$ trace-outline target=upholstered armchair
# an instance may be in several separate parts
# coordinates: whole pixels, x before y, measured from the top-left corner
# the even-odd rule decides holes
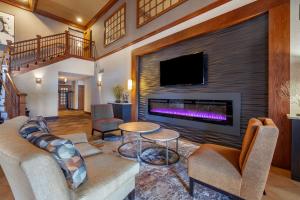
[[[99,104],[97,105],[92,105],[91,109],[92,121],[92,135],[93,135],[95,130],[98,131],[102,133],[102,138],[104,141],[104,134],[111,131],[118,130],[118,126],[123,123],[123,120],[115,118],[114,117],[113,109],[111,104]]]
[[[190,192],[192,196],[193,194],[194,183],[198,183],[210,187],[231,196],[246,199],[257,200],[262,198],[264,191],[276,145],[279,131],[271,119],[258,119],[252,118],[249,122],[242,144],[241,150],[212,144],[204,144],[189,157],[188,162],[188,174],[190,178]]]

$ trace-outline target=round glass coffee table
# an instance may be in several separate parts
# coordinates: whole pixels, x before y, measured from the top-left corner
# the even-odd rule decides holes
[[[142,147],[141,138],[140,134],[145,133],[150,133],[156,131],[160,129],[160,125],[154,123],[148,122],[130,122],[119,125],[119,129],[121,130],[122,139],[122,143],[118,148],[118,153],[122,156],[128,158],[135,159],[139,159],[139,157]],[[138,134],[136,135],[137,139],[133,141],[130,141],[125,143],[124,140],[124,132],[129,132]],[[130,145],[132,145],[136,148],[134,148],[134,152],[128,152],[128,149],[133,149],[131,148],[125,148]]]
[[[178,140],[180,136],[180,134],[176,131],[168,129],[161,129],[156,132],[152,133],[142,133],[141,136],[142,138],[152,142],[155,143],[164,143],[165,145],[166,146],[161,145],[153,146],[155,147],[150,147],[143,149],[140,155],[140,157],[141,161],[148,164],[157,165],[168,165],[172,164],[177,163],[180,157],[178,153]],[[176,145],[175,150],[169,148],[169,142],[175,140],[176,140]],[[143,142],[143,140],[140,141]]]

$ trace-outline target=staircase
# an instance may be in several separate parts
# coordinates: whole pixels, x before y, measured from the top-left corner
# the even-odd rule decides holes
[[[5,54],[2,52],[0,71],[0,124],[1,124],[8,118],[7,113],[5,110],[5,92],[4,88],[2,84],[2,82],[5,82],[4,69],[5,71],[6,67],[4,63],[4,61],[5,57],[4,59]]]
[[[27,111],[25,99],[27,95],[19,91],[13,81],[13,77],[19,74],[27,72],[72,57],[89,60],[94,60],[95,43],[93,41],[72,35],[67,30],[63,33],[57,34],[44,37],[38,36],[36,38],[28,40],[12,43],[8,41],[8,43],[2,57],[1,61],[0,92],[0,123],[7,118],[11,118],[22,115],[25,115]]]

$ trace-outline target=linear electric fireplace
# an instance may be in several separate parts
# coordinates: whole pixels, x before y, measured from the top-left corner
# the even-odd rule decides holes
[[[146,107],[146,120],[156,121],[162,123],[172,124],[195,129],[204,130],[213,131],[235,135],[240,135],[240,120],[241,98],[240,93],[168,93],[164,93],[160,94],[156,94],[148,95],[146,99],[147,104]]]
[[[182,99],[156,99],[148,98],[148,111],[151,115],[155,115],[168,117],[196,121],[216,124],[233,126],[233,115],[232,117],[233,112],[232,101],[224,100],[204,100]]]

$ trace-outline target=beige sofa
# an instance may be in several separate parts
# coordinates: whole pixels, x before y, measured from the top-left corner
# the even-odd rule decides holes
[[[134,198],[135,178],[139,171],[139,164],[113,155],[101,153],[85,157],[85,162],[87,166],[88,180],[74,191],[69,189],[62,171],[50,154],[38,148],[19,136],[18,131],[21,126],[27,119],[27,117],[17,117],[0,125],[0,163],[11,188],[14,196],[16,200],[51,200],[55,199],[64,200],[98,200],[102,199],[109,200],[121,200],[127,197]]]
[[[193,194],[194,181],[205,185],[219,190],[224,193],[240,198],[252,200],[256,200],[261,199],[263,195],[271,164],[277,141],[279,131],[271,119],[258,119],[252,118],[249,122],[243,141],[241,150],[218,145],[208,144],[201,145],[199,149],[194,152],[188,159],[188,172],[190,179],[190,191],[192,196]]]

